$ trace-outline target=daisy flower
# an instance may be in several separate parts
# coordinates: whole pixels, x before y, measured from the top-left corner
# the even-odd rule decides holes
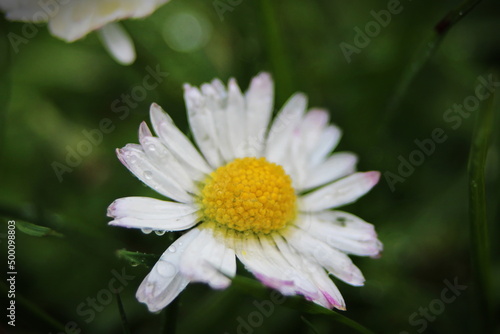
[[[129,197],[118,199],[109,206],[108,215],[114,219],[109,225],[140,229],[144,232],[186,231],[163,254],[139,287],[136,295],[139,301],[145,303],[151,312],[159,311],[167,305],[191,282],[204,282],[216,289],[226,289],[236,272],[236,256],[261,283],[286,295],[300,295],[326,308],[345,309],[345,301],[329,275],[355,286],[362,286],[365,278],[347,254],[377,257],[383,248],[372,225],[351,214],[333,209],[355,201],[369,191],[379,180],[379,172],[354,172],[357,158],[353,153],[343,152],[331,154],[342,136],[339,128],[329,124],[329,112],[319,109],[307,110],[307,97],[299,92],[289,99],[270,125],[274,96],[273,82],[269,74],[263,73],[253,79],[247,92],[243,95],[234,79],[230,79],[227,87],[217,79],[198,88],[186,84],[184,89],[190,127],[197,147],[177,128],[171,118],[155,103],[149,110],[155,137],[144,121],[139,127],[139,144],[129,144],[116,151],[120,160],[136,177],[168,199],[162,200],[144,197]]]
[[[129,0],[56,0],[51,1],[37,0],[0,0],[0,9],[6,13],[6,18],[13,21],[38,22],[47,22],[51,34],[68,42],[73,42],[85,36],[92,31],[97,30],[105,47],[114,59],[120,63],[126,65],[130,64],[134,61],[136,56],[133,42],[127,33],[116,21],[128,18],[140,18],[150,15],[159,7],[169,0],[145,0],[141,1]]]

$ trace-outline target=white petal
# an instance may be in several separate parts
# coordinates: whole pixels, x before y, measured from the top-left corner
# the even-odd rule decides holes
[[[321,267],[313,264],[309,267],[309,271],[311,272],[311,276],[321,292],[323,297],[312,301],[324,307],[328,308],[332,308],[334,307],[340,310],[346,310],[345,302],[340,292],[337,287],[334,283]]]
[[[16,21],[39,22],[45,22],[49,17],[42,9],[40,6],[39,1],[33,0],[2,0],[0,3],[0,10],[4,11],[8,20]]]
[[[316,292],[316,288],[309,278],[307,274],[306,275],[301,267],[302,263],[296,262],[296,258],[286,256],[282,250],[278,248],[272,237],[259,237],[262,249],[267,256],[275,265],[275,267],[279,268],[287,277],[293,281],[296,289],[296,292],[306,296],[315,296]]]
[[[335,307],[339,309],[345,309],[345,304],[342,296],[335,285],[326,274],[324,269],[319,266],[314,260],[296,252],[296,250],[287,243],[282,235],[274,234],[273,238],[279,250],[288,261],[310,278],[315,287],[314,293],[304,295],[306,299],[310,300],[327,308],[331,308]]]
[[[199,221],[198,208],[193,205],[164,201],[146,197],[128,197],[115,200],[108,208],[108,216],[115,219],[108,224],[110,225],[131,228],[143,228],[166,231],[175,231],[184,230],[192,227]]]
[[[267,73],[261,73],[252,79],[250,86],[245,95],[247,120],[246,125],[247,142],[250,142],[251,137],[259,138],[267,133],[267,130],[273,109],[274,101],[274,85],[271,76]],[[253,140],[249,146],[249,150],[246,155],[258,157],[262,156],[264,145],[264,140]]]
[[[191,193],[195,193],[197,189],[194,183],[194,180],[200,181],[203,177],[201,173],[190,173],[165,146],[160,139],[153,137],[145,122],[142,121],[139,132],[139,140],[143,150],[148,158],[158,169],[166,172],[170,175],[174,175],[176,181],[182,188]]]
[[[314,167],[308,172],[303,184],[298,190],[303,190],[317,187],[348,175],[354,173],[356,169],[357,157],[354,153],[342,152],[340,153],[336,153],[331,156],[325,161]]]
[[[226,247],[222,236],[215,237],[213,228],[203,228],[196,238],[186,250],[182,258],[180,265],[180,270],[183,276],[187,277],[191,282],[203,282],[208,283],[213,289],[222,289],[227,287],[231,282],[231,278],[236,274],[236,258],[233,250]]]
[[[163,110],[160,106],[153,102],[150,109],[150,115],[153,128],[167,148],[174,154],[179,161],[184,163],[194,169],[206,174],[209,174],[212,170],[193,145],[189,140],[175,125],[170,117]]]
[[[185,191],[177,182],[174,175],[169,175],[167,171],[160,170],[150,161],[142,150],[141,146],[132,144],[128,144],[123,148],[117,150],[117,155],[120,160],[133,174],[150,187],[163,195],[170,198],[183,203],[193,203],[193,197]]]
[[[134,1],[127,2],[127,16],[135,18],[139,18],[147,16],[151,14],[159,7],[164,4],[170,0],[150,0],[148,1],[142,1],[138,2]]]
[[[240,89],[235,80],[231,78],[228,84],[228,92],[226,112],[228,127],[228,139],[232,148],[232,151],[235,157],[241,158],[246,156],[247,148],[247,141],[252,142],[260,139],[257,137],[248,137],[246,130],[246,125],[245,101]]]
[[[221,106],[217,105],[216,98],[217,92],[212,86],[207,84],[203,85],[203,94],[196,88],[186,84],[184,87],[184,97],[187,109],[189,122],[192,132],[197,144],[204,156],[212,167],[216,168],[222,164],[221,156],[219,154],[219,141],[214,119],[214,113],[216,109],[222,110]]]
[[[290,272],[284,272],[271,261],[268,256],[263,250],[257,237],[252,235],[250,235],[245,238],[235,238],[234,240],[235,252],[241,262],[245,265],[246,269],[253,273],[262,283],[279,291],[284,295],[295,295],[296,293],[293,280],[286,276]]]
[[[380,173],[375,171],[370,172],[352,174],[301,197],[299,207],[301,211],[319,211],[352,203],[365,194],[377,183],[380,177]]]
[[[151,312],[157,312],[169,304],[186,286],[190,281],[181,275],[179,271],[180,260],[185,250],[201,231],[195,228],[191,230],[176,240],[162,255],[158,261],[140,285],[136,294],[137,299],[141,302],[146,304]]]
[[[279,291],[285,295],[294,295],[299,294],[307,296],[316,296],[316,288],[304,273],[286,260],[276,247],[273,240],[269,237],[255,237],[249,237],[245,240],[236,243],[238,246],[235,250],[238,257],[242,262],[262,283]]]
[[[312,151],[309,158],[310,166],[314,166],[320,163],[325,160],[328,155],[333,151],[338,144],[342,135],[342,131],[337,127],[333,125],[330,125],[323,130],[315,148]]]
[[[373,225],[366,222],[354,215],[340,211],[326,211],[315,214],[302,215],[302,219],[298,220],[298,226],[314,237],[344,252],[361,256],[365,256],[378,257],[383,248],[382,244],[378,239]]]
[[[300,131],[302,135],[302,147],[305,157],[309,155],[311,151],[316,147],[320,139],[321,134],[328,124],[329,119],[329,115],[328,111],[321,109],[310,109],[305,115],[300,125]]]
[[[289,243],[293,247],[300,253],[314,261],[334,275],[345,282],[355,286],[360,286],[364,284],[364,278],[360,270],[356,267],[348,256],[344,253],[309,235],[307,230],[303,230],[295,228],[291,228],[284,236]],[[328,231],[323,231],[324,233]]]
[[[228,93],[223,83],[219,79],[214,79],[210,85],[211,89],[215,91],[215,94],[207,95],[207,97],[212,97],[208,100],[209,106],[213,106],[213,118],[218,141],[217,144],[219,153],[225,162],[232,161],[235,157],[232,146],[229,140],[229,128],[230,124],[227,115],[227,109]]]
[[[99,34],[102,40],[104,46],[111,56],[119,63],[123,65],[130,65],[135,61],[136,57],[135,49],[133,41],[123,27],[117,23],[108,23],[103,27],[99,30]]]
[[[289,166],[287,159],[287,154],[289,154],[289,142],[293,132],[297,127],[301,120],[307,105],[307,99],[305,95],[299,93],[292,96],[286,103],[283,108],[277,116],[272,125],[267,139],[266,152],[266,158],[270,161],[282,165],[286,171]]]
[[[69,42],[72,42],[83,37],[92,31],[100,28],[111,22],[131,17],[143,17],[152,13],[158,7],[167,1],[129,1],[122,3],[124,1],[92,1],[89,5],[89,1],[67,1],[59,7],[56,13],[51,15],[51,19],[49,23],[49,28],[52,34],[61,38]]]
[[[293,185],[295,189],[300,190],[304,189],[304,183],[307,182],[311,154],[315,150],[322,133],[328,121],[329,117],[328,112],[317,109],[313,109],[306,113],[292,132],[289,141],[289,151],[282,162],[287,173],[293,180]]]
[[[72,42],[83,37],[93,30],[102,27],[106,22],[103,21],[96,25],[94,25],[97,15],[96,16],[97,7],[88,4],[86,1],[67,1],[60,9],[57,14],[52,17],[49,21],[49,29],[52,34],[68,42]]]
[[[285,271],[290,278],[294,281],[295,285],[306,287],[301,289],[300,293],[308,300],[314,300],[322,297],[309,274],[309,269],[312,263],[292,248],[291,248],[281,235],[276,233],[272,235],[273,241],[277,248],[277,250],[286,261],[292,269],[288,269]]]
[[[0,4],[0,8],[6,11],[8,20],[18,20],[30,22],[39,22],[49,20],[49,28],[52,34],[69,42],[72,42],[86,35],[90,32],[100,28],[109,23],[130,17],[143,17],[150,14],[158,7],[167,2],[167,0],[151,1],[81,1],[75,0],[54,2],[46,1],[44,6],[44,1],[39,1],[19,0],[15,1],[7,0],[3,0]]]

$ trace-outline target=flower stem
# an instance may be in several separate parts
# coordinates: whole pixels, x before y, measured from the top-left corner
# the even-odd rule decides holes
[[[123,334],[130,334],[130,331],[128,322],[127,318],[123,305],[120,295],[118,292],[114,291],[116,297],[118,309],[120,314],[120,317],[122,322]]]
[[[492,132],[493,124],[494,98],[491,98],[491,105],[481,109],[478,113],[472,141],[468,164],[469,188],[469,206],[470,228],[471,254],[473,278],[475,285],[475,294],[479,316],[477,326],[479,326],[478,332],[485,333],[492,332],[491,324],[492,316],[492,312],[490,296],[490,275],[489,246],[487,218],[485,182],[485,169],[489,144]]]

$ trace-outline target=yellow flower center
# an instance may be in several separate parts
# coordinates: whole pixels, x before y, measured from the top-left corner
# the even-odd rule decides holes
[[[269,162],[264,158],[252,158],[237,159],[219,168],[210,174],[202,191],[201,204],[205,221],[217,223],[241,232],[248,231],[260,233],[268,233],[282,228],[295,218],[296,196],[290,178],[281,166]]]

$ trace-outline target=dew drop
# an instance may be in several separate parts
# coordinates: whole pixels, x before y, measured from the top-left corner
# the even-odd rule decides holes
[[[156,149],[155,145],[151,144],[149,145],[148,146],[148,150],[151,152],[155,152],[156,150]]]
[[[156,230],[154,231],[156,235],[160,236],[164,235],[166,231],[164,230]]]
[[[131,164],[135,164],[137,162],[137,158],[135,156],[131,156],[129,160],[130,165]]]
[[[169,262],[164,261],[160,261],[157,263],[157,267],[156,269],[161,276],[166,277],[171,277],[175,275],[176,273],[176,269],[174,265]]]
[[[169,252],[174,253],[175,253],[177,249],[176,248],[175,246],[171,245],[168,249]]]
[[[142,228],[141,231],[145,234],[150,234],[153,230],[149,228]]]
[[[150,171],[145,171],[144,174],[145,179],[150,180],[153,178],[153,173]]]

